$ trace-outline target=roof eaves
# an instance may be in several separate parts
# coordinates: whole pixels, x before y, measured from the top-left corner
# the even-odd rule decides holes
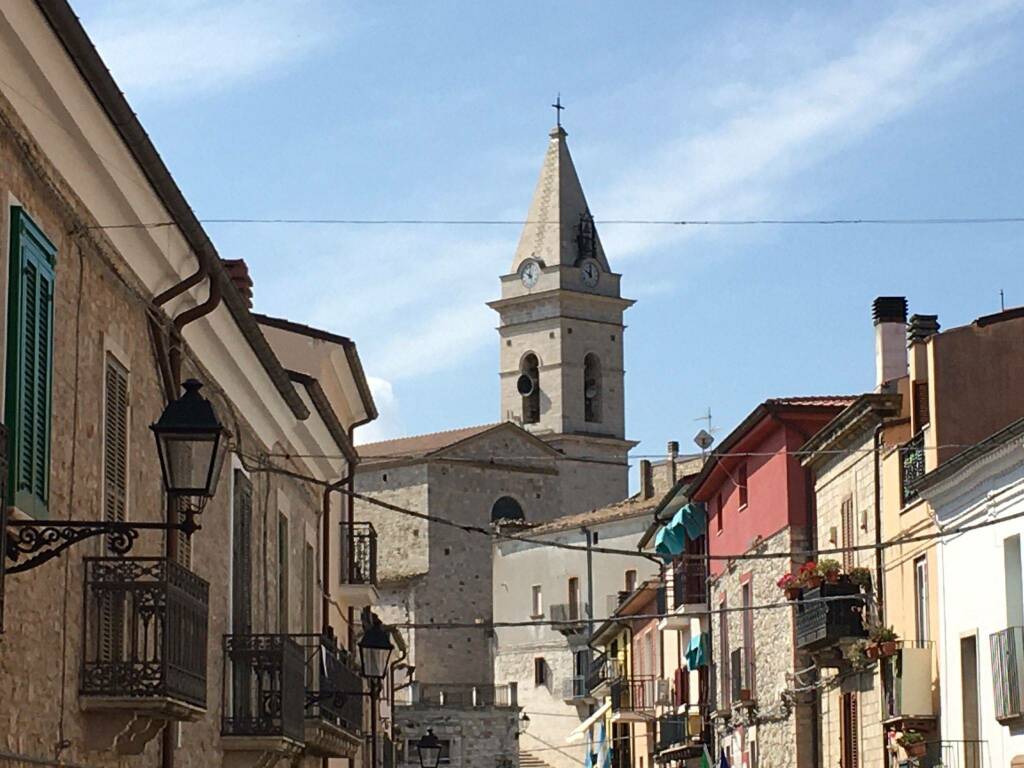
[[[293,381],[305,387],[318,413],[323,420],[330,435],[344,455],[349,464],[355,464],[360,460],[347,433],[330,404],[318,380],[313,377],[301,372],[288,370],[288,374]]]
[[[924,475],[915,486],[919,491],[931,488],[952,476],[978,459],[1024,435],[1024,417],[1013,422],[998,432],[957,454],[945,461],[936,468]]]
[[[216,250],[135,114],[105,65],[67,0],[36,0],[36,4],[109,119],[191,248],[208,272],[210,280],[216,280],[225,304],[279,392],[296,418],[304,421],[309,413],[224,269]]]
[[[901,405],[901,395],[894,393],[865,393],[844,409],[825,425],[801,446],[802,463],[806,465],[819,461],[822,457],[816,454],[820,451],[826,450],[865,419],[875,414],[879,423],[885,418],[899,413]]]

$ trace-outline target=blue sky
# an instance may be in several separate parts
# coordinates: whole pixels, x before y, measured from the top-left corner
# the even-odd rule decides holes
[[[269,0],[166,0],[132,3],[83,0],[74,5],[200,218],[270,217],[523,219],[554,118],[550,102],[561,91],[570,146],[595,218],[810,218],[1024,216],[1024,47],[1024,1],[805,3],[364,3]],[[912,312],[936,313],[945,328],[997,310],[1003,288],[1008,306],[1024,304],[1024,224],[989,226],[750,227],[746,228],[604,227],[601,231],[609,260],[637,305],[627,313],[627,430],[643,454],[659,454],[671,438],[688,447],[708,406],[723,434],[766,396],[861,392],[874,384],[871,300],[878,294],[907,294]],[[314,324],[356,339],[383,415],[364,437],[379,438],[492,421],[498,418],[496,316],[483,303],[499,295],[498,275],[508,271],[519,233],[515,226],[286,226],[209,224],[208,229],[224,258],[246,258],[254,276],[256,309]]]

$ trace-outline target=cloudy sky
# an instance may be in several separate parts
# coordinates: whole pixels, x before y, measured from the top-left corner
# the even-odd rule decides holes
[[[339,0],[80,0],[75,7],[200,218],[523,219],[554,118],[549,103],[561,91],[570,147],[596,219],[646,219],[998,217],[1024,215],[1024,48],[1024,0],[906,3],[520,2],[364,3]],[[612,267],[623,274],[623,293],[639,301],[627,314],[627,423],[640,455],[661,453],[668,438],[688,446],[707,407],[724,434],[766,396],[865,391],[874,383],[870,301],[878,294],[907,294],[913,312],[936,313],[946,328],[997,310],[1003,288],[1008,306],[1024,304],[1024,224],[942,226],[604,227],[601,232]],[[294,226],[209,223],[208,228],[223,257],[245,257],[254,273],[256,309],[324,327],[356,339],[383,415],[363,440],[493,421],[498,418],[496,317],[483,303],[499,294],[498,275],[509,269],[518,234],[516,226]]]

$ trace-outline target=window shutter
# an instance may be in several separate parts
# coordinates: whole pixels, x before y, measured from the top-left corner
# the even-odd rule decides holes
[[[252,630],[252,610],[251,606],[252,574],[252,510],[253,490],[251,480],[240,470],[236,469],[234,473],[233,498],[234,529],[233,534],[232,601],[232,633],[237,634],[250,634]]]
[[[279,569],[278,578],[278,625],[280,633],[287,634],[289,625],[289,607],[288,603],[289,591],[289,542],[288,519],[285,515],[279,513],[278,526],[278,565]]]
[[[313,546],[307,542],[304,552],[304,622],[305,626],[304,631],[308,634],[315,634],[315,582],[316,578],[315,567],[315,555]]]
[[[853,507],[853,497],[848,497],[842,502],[841,509],[842,540],[841,545],[844,549],[842,553],[842,559],[844,570],[847,572],[854,567],[855,554],[854,551],[846,548],[855,546],[855,531]]]
[[[13,503],[24,512],[36,518],[47,516],[50,457],[53,299],[55,280],[54,265],[56,250],[19,207],[12,211],[12,238],[8,333],[8,350],[6,420],[11,431],[9,439],[10,474],[9,481]]]
[[[107,521],[121,522],[127,520],[128,434],[129,400],[128,387],[128,372],[114,357],[108,354],[106,363],[105,380],[104,445],[104,516]]]

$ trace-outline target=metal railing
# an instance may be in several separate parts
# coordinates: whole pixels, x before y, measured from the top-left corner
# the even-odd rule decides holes
[[[602,653],[593,660],[587,679],[587,686],[591,690],[605,683],[611,682],[621,678],[625,672],[625,665],[622,659],[613,657],[609,658],[606,653]]]
[[[586,677],[581,675],[577,675],[563,679],[562,684],[562,697],[563,701],[582,699],[589,695],[588,681]]]
[[[224,639],[224,670],[222,736],[273,737],[288,738],[300,743],[304,741],[306,659],[302,648],[292,637],[276,634],[226,635]]]
[[[171,698],[202,708],[206,705],[207,642],[209,602],[209,584],[178,563],[162,558],[85,558],[85,621],[80,695],[138,699]]]
[[[492,684],[456,684],[416,682],[406,689],[409,695],[405,701],[396,701],[396,706],[424,706],[468,709],[485,707],[514,708],[518,706],[517,687],[516,683],[496,685]]]
[[[355,668],[353,659],[346,649],[340,648],[333,637],[320,635],[290,635],[302,649],[305,661],[305,718],[320,720],[355,733],[362,731],[364,702],[363,689],[363,680]]]
[[[368,522],[345,522],[341,524],[342,540],[342,583],[353,585],[377,585],[377,535],[372,524]]]
[[[1001,722],[1020,719],[1024,713],[1024,657],[1024,627],[1014,626],[990,635],[990,643],[993,691],[996,719]]]
[[[659,752],[684,743],[688,737],[687,716],[674,714],[657,718],[657,735],[656,748]]]
[[[621,677],[611,682],[610,689],[611,708],[613,712],[619,711],[648,712],[653,710],[656,704],[657,679],[653,677]]]
[[[836,584],[824,583],[819,587],[805,590],[796,604],[795,631],[797,648],[813,650],[831,646],[846,638],[862,638],[868,636],[862,619],[863,600],[859,588],[855,584],[841,582]]]
[[[938,752],[941,762],[937,763],[924,763],[942,768],[996,768],[991,760],[987,740],[943,740],[939,742],[929,743],[929,753]]]
[[[732,702],[736,704],[755,700],[756,696],[755,689],[755,669],[752,649],[745,647],[741,647],[732,650],[730,656],[730,675]]]
[[[901,474],[901,502],[904,507],[918,497],[919,492],[917,485],[925,473],[925,462],[924,433],[920,432],[899,448],[899,454]]]
[[[672,577],[673,593],[672,608],[678,608],[687,604],[703,604],[707,602],[707,568],[705,562],[696,560],[684,560],[677,563],[674,568]]]

